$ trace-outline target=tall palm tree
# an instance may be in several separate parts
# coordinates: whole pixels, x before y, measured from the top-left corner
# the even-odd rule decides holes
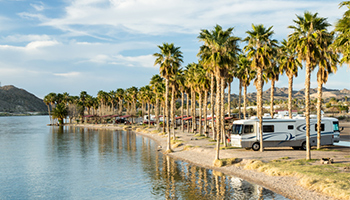
[[[45,96],[43,100],[46,105],[47,105],[48,109],[49,116],[50,120],[50,124],[53,124],[53,122],[51,114],[51,109],[53,108],[53,104],[55,100],[54,100],[56,95],[57,94],[52,92],[50,93],[49,94]]]
[[[124,90],[125,89],[120,88],[119,87],[116,91],[116,97],[118,98],[119,104],[118,114],[121,115],[122,115],[123,107]]]
[[[350,68],[350,1],[344,1],[339,4],[339,8],[345,6],[349,9],[344,13],[342,18],[338,20],[335,26],[335,30],[338,34],[335,40],[333,45],[338,51],[342,53],[342,57],[340,61],[341,64],[346,63],[347,63]]]
[[[275,50],[274,48],[272,53],[274,54],[272,60],[271,64],[268,68],[267,66],[266,74],[267,78],[271,81],[270,96],[270,114],[273,119],[274,113],[274,96],[275,86],[275,82],[279,80],[280,71],[278,63],[277,47]]]
[[[182,118],[184,115],[184,97],[186,92],[185,77],[184,71],[185,70],[181,69],[177,71],[176,80],[178,86],[181,93],[181,116]],[[183,133],[184,122],[181,117],[181,119],[181,129],[180,129]]]
[[[179,68],[175,70],[173,75],[170,77],[171,95],[171,107],[170,105],[171,111],[170,110],[171,119],[171,125],[172,131],[171,131],[173,135],[173,140],[177,139],[176,138],[175,133],[176,120],[175,119],[175,98],[177,98],[178,90],[178,86],[177,79],[178,79],[180,75],[179,72],[180,68]]]
[[[165,102],[166,114],[166,118],[168,122],[167,125],[167,132],[168,136],[167,147],[167,151],[171,151],[170,129],[169,124],[170,120],[170,116],[168,104],[169,103],[168,99],[169,89],[169,80],[170,78],[176,71],[180,66],[181,63],[183,62],[182,57],[182,52],[180,51],[180,47],[175,47],[173,43],[169,44],[164,42],[162,46],[158,45],[159,50],[160,48],[160,53],[155,53],[152,55],[156,57],[156,59],[154,65],[160,65],[160,73],[163,78],[165,78],[166,82]]]
[[[338,58],[338,54],[334,53],[330,46],[332,44],[333,40],[333,34],[328,34],[326,33],[321,36],[324,36],[317,39],[320,39],[319,46],[321,54],[320,55],[317,60],[319,69],[318,68],[317,77],[318,86],[317,111],[317,128],[318,126],[317,133],[317,149],[321,149],[321,114],[322,92],[322,88],[323,84],[327,82],[329,73],[335,73],[337,69]]]
[[[196,112],[195,108],[196,104],[195,98],[196,100],[196,74],[199,67],[199,65],[195,63],[191,63],[186,66],[186,84],[190,89],[191,103],[191,107],[192,125],[192,131],[194,134],[196,127]]]
[[[160,127],[159,124],[159,111],[160,107],[159,102],[160,95],[163,94],[159,92],[160,88],[161,87],[163,83],[163,79],[160,75],[156,74],[157,75],[153,75],[150,82],[151,87],[156,96],[156,108],[155,112],[156,118],[157,129],[158,131]]]
[[[221,116],[221,107],[223,106],[221,103],[221,98],[224,98],[224,94],[222,94],[221,90],[224,85],[222,84],[224,81],[225,73],[227,70],[227,66],[231,65],[232,59],[232,55],[229,50],[233,49],[232,46],[237,44],[238,38],[232,36],[233,28],[229,28],[224,31],[220,25],[216,25],[212,31],[209,31],[205,29],[201,30],[200,34],[197,38],[205,44],[201,46],[198,54],[206,67],[211,69],[209,70],[215,74],[217,83],[216,100],[216,105],[217,111],[216,115],[217,119],[217,136],[216,153],[215,160],[219,159],[220,140],[220,136],[221,130],[225,127],[221,127],[220,120],[223,120],[223,116]]]
[[[298,69],[303,67],[299,61],[298,62],[296,51],[295,49],[290,47],[290,44],[288,44],[288,41],[284,39],[281,43],[281,46],[279,50],[280,52],[280,61],[279,59],[281,73],[285,72],[288,78],[288,108],[289,118],[292,119],[292,101],[293,81],[293,76],[297,77],[298,75]]]
[[[271,60],[273,49],[276,45],[277,41],[271,38],[274,33],[272,30],[272,26],[268,28],[261,24],[257,25],[252,24],[252,30],[245,32],[249,35],[243,40],[249,43],[244,48],[245,52],[247,52],[247,58],[251,60],[251,66],[257,70],[257,104],[258,110],[257,114],[259,119],[260,149],[261,153],[264,151],[263,144],[262,116],[263,112],[262,101],[263,77],[263,70],[267,67],[271,65]]]
[[[238,78],[240,81],[243,87],[243,113],[244,119],[246,119],[246,115],[247,97],[247,88],[252,80],[255,79],[256,73],[256,71],[252,69],[251,68],[251,61],[247,59],[247,58],[244,54],[240,54],[238,60],[238,67],[235,74]]]
[[[293,33],[288,36],[292,46],[297,50],[299,60],[304,60],[306,63],[305,68],[306,72],[305,85],[305,106],[306,128],[306,159],[311,159],[310,142],[310,86],[311,70],[313,70],[315,66],[317,57],[320,53],[320,50],[318,46],[319,40],[320,37],[327,32],[327,27],[331,26],[326,20],[326,18],[318,17],[318,13],[313,14],[306,11],[303,16],[297,16],[297,20],[293,20],[295,24],[294,26],[290,26],[287,28],[293,29]]]

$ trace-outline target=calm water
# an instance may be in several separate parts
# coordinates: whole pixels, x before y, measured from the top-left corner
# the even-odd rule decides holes
[[[224,175],[220,173],[194,166],[187,163],[175,160],[163,155],[156,150],[157,144],[151,140],[137,135],[131,132],[98,130],[68,127],[49,127],[45,125],[50,122],[47,116],[37,116],[33,117],[0,117],[0,199],[146,199],[287,199],[281,196],[261,187],[247,182],[241,179]]]

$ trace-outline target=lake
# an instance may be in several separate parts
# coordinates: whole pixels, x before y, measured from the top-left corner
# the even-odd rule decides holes
[[[52,127],[45,125],[49,123],[49,116],[24,116],[22,117],[0,117],[0,199],[113,199],[277,199],[288,199],[282,196],[255,184],[251,184],[239,178],[228,176],[217,172],[192,165],[166,156],[157,150],[157,144],[150,139],[138,135],[132,132],[90,129],[75,127]]]

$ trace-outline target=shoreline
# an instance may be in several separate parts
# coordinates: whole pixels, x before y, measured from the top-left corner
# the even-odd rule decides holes
[[[243,169],[243,167],[233,165],[221,167],[214,167],[213,163],[215,156],[214,144],[212,146],[208,140],[200,139],[196,139],[194,135],[190,133],[176,131],[176,135],[183,143],[183,145],[173,149],[174,152],[167,154],[171,157],[201,167],[217,171],[225,174],[243,179],[249,182],[263,186],[263,187],[290,199],[308,199],[323,200],[336,199],[316,191],[309,190],[299,185],[298,184],[298,178],[290,176],[271,176],[255,170],[251,170]],[[255,152],[251,150],[237,149],[232,149],[220,150],[220,158],[229,158],[236,157],[242,159],[241,163],[247,162],[253,159],[267,161],[284,157],[286,154],[293,159],[297,159],[305,158],[305,151],[297,151],[284,148],[273,148],[275,149],[266,148],[265,152]],[[152,126],[148,129],[146,126],[147,132],[136,131],[135,128],[129,129],[139,135],[152,139],[160,146],[162,146],[162,154],[165,150],[167,137],[164,135],[160,135],[157,133],[152,133],[156,128]],[[124,130],[123,127],[117,125],[71,124],[65,124],[65,126],[71,126],[87,128],[107,129],[114,130]],[[324,152],[312,151],[312,158],[322,157],[326,157],[326,154],[334,154],[334,152]],[[191,148],[184,150],[185,145],[193,146]]]

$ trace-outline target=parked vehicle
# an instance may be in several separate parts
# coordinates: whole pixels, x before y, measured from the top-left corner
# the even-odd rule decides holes
[[[293,147],[293,149],[306,149],[306,125],[305,118],[293,119],[283,119],[263,118],[263,135],[264,147]],[[235,147],[242,147],[248,149],[252,149],[257,152],[260,148],[259,121],[257,117],[246,120],[238,120],[233,122],[231,133],[231,144]],[[321,125],[321,145],[333,145],[334,141],[338,141],[334,138],[334,133],[338,129],[336,124],[338,120],[334,118],[322,118]],[[317,119],[310,119],[310,145],[313,146],[317,145]]]

